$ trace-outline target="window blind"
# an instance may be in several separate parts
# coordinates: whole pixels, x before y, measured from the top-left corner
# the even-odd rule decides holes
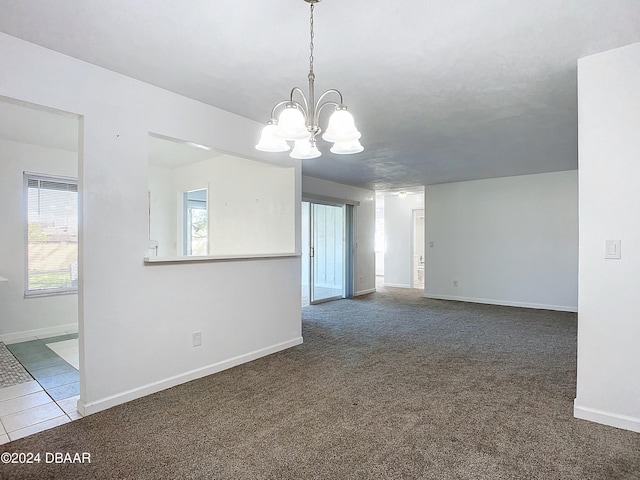
[[[25,295],[71,292],[77,291],[78,273],[78,195],[77,180],[64,178],[25,174],[27,213],[27,266]]]

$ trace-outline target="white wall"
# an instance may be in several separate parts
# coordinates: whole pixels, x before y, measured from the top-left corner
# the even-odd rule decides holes
[[[413,209],[423,209],[425,197],[423,193],[408,194],[404,197],[400,197],[397,193],[387,193],[384,200],[384,228],[385,234],[384,273],[384,285],[405,288],[412,287],[413,215]]]
[[[569,311],[577,311],[578,239],[578,206],[577,171],[560,172],[435,185],[426,187],[426,234],[425,297]]]
[[[61,333],[77,328],[78,314],[78,299],[76,294],[53,296],[24,298],[26,249],[25,242],[24,217],[25,213],[24,200],[23,171],[72,177],[77,177],[78,169],[78,153],[22,143],[0,140],[0,221],[0,275],[10,281],[0,283],[0,341],[9,342],[29,336]]]
[[[258,123],[0,33],[0,95],[82,115],[79,184],[81,204],[79,314],[81,389],[79,407],[82,413],[90,413],[301,343],[300,257],[180,264],[145,265],[142,258],[148,254],[148,132],[196,143],[248,158],[274,158],[253,148],[262,126]],[[296,168],[295,207],[299,219],[300,192],[300,163],[285,157],[279,163]],[[193,332],[202,331],[202,347],[191,347],[191,337]],[[295,251],[300,251],[300,239],[296,229]]]
[[[579,118],[580,254],[577,389],[574,412],[576,417],[640,432],[640,303],[637,296],[640,288],[640,42],[632,45],[581,59],[578,64]],[[605,240],[621,240],[621,258],[617,260],[605,258]]]
[[[358,295],[375,292],[375,262],[374,241],[375,219],[375,203],[373,191],[345,185],[312,177],[302,176],[302,189],[305,194],[322,197],[355,201],[360,203],[355,209],[355,221],[356,225],[355,240],[356,244],[355,259],[355,270],[354,274],[355,280],[354,294]]]
[[[189,165],[171,169],[150,165],[149,189],[151,194],[151,238],[159,240],[158,256],[177,256],[177,245],[181,245],[181,231],[177,219],[182,210],[182,205],[177,198],[184,192],[204,188],[208,188],[209,240],[208,255],[233,255],[287,253],[295,253],[295,230],[296,226],[294,198],[296,177],[294,167],[281,167],[225,154]]]

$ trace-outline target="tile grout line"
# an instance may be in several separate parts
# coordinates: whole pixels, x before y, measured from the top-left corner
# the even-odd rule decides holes
[[[24,427],[19,429],[17,429],[11,432],[7,432],[7,435],[10,441],[15,441],[11,438],[11,434],[15,434],[17,432],[35,427],[44,423],[51,422],[62,418],[67,415],[59,415],[59,416],[44,420]],[[38,433],[45,431],[51,428],[56,428],[55,427],[51,427],[41,430],[37,430],[37,431],[24,436],[21,436],[15,439],[16,440]],[[66,421],[56,426],[59,426],[69,422]],[[68,419],[72,422],[73,420]]]
[[[29,423],[13,429],[10,432],[5,423],[4,427],[7,434],[13,433],[16,431],[33,427],[33,426],[59,418],[65,415],[65,412],[54,402],[39,405],[7,415],[5,419],[17,417],[24,417],[26,414]],[[53,416],[47,415],[47,418],[42,418],[32,423],[32,421],[29,417],[31,412],[50,406],[54,404],[58,411],[50,412]],[[16,424],[21,425],[20,421]]]

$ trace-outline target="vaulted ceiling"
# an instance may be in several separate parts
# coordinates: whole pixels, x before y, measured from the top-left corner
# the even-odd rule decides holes
[[[303,173],[356,186],[379,189],[573,169],[577,168],[577,58],[640,41],[640,2],[636,0],[386,0],[324,0],[315,6],[315,66],[317,91],[339,88],[363,135],[364,152],[347,156],[332,155],[323,141],[318,142],[323,157],[303,161]],[[191,0],[185,3],[172,0],[137,1],[119,0],[0,0],[0,31],[264,123],[275,103],[286,98],[294,85],[306,90],[309,37],[309,5],[302,0]]]

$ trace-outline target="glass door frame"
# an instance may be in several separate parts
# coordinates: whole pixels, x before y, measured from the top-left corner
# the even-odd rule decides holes
[[[307,259],[303,258],[302,262],[307,262],[309,274],[308,282],[308,286],[303,284],[303,288],[308,287],[308,293],[309,303],[313,305],[344,298],[351,298],[355,289],[354,280],[355,262],[354,264],[355,232],[355,220],[354,205],[346,203],[326,201],[320,201],[313,199],[303,199],[303,204],[302,208],[308,208],[308,225],[302,225],[303,228],[308,228],[308,237],[309,241]],[[314,209],[314,205],[320,205],[338,207],[342,208],[343,215],[342,228],[342,294],[323,298],[315,298],[314,286],[315,270],[314,261],[315,257],[314,228],[315,220]],[[306,249],[303,246],[303,253]]]
[[[346,268],[345,259],[345,209],[344,205],[333,205],[324,203],[310,202],[310,269],[310,302],[312,305],[329,301],[340,299],[345,297],[345,272]],[[318,220],[317,216],[319,208],[316,207],[329,207],[341,209],[342,216],[340,236],[341,236],[340,263],[342,267],[340,274],[341,278],[340,283],[341,291],[339,295],[321,296],[317,294],[318,285],[317,270],[317,260],[324,253],[318,250],[317,240]],[[324,225],[325,233],[327,228],[327,221]]]

